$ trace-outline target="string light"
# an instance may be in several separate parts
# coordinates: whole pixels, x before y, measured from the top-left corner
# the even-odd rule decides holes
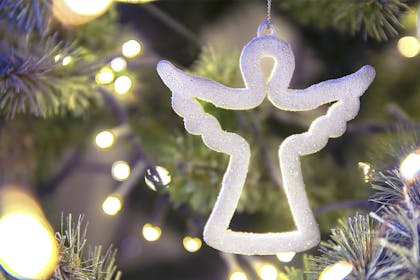
[[[369,181],[370,177],[371,165],[368,163],[362,162],[358,162],[358,167],[362,170],[363,176],[364,181],[367,182]]]
[[[171,182],[171,177],[169,171],[165,168],[161,166],[156,166],[155,169],[159,176],[153,175],[150,169],[149,168],[146,172],[145,178],[145,182],[148,187],[154,191],[157,191],[163,188],[164,188],[168,187]]]
[[[65,2],[70,9],[77,14],[87,16],[93,16],[103,14],[108,8],[111,4],[113,0],[65,0]]]
[[[400,172],[402,176],[406,179],[411,180],[409,179],[414,179],[419,172],[420,170],[420,154],[419,150],[409,154],[401,163],[400,168]]]
[[[115,57],[110,63],[111,69],[117,72],[119,72],[125,69],[126,69],[127,65],[127,61],[122,57]]]
[[[114,216],[122,209],[122,202],[120,198],[114,195],[111,195],[106,198],[102,205],[102,208],[103,210],[107,215]]]
[[[191,252],[196,252],[201,248],[202,244],[202,242],[200,238],[196,237],[185,236],[183,240],[183,245],[186,251]]]
[[[229,276],[229,280],[248,280],[248,278],[246,274],[244,274],[246,273],[240,270],[236,270],[236,271],[231,272]]]
[[[102,149],[106,149],[112,146],[114,142],[114,137],[113,133],[107,130],[105,130],[98,133],[95,138],[95,142],[98,147]]]
[[[0,205],[2,205],[2,215],[0,218],[0,266],[9,274],[18,279],[45,279],[51,274],[57,265],[58,257],[58,249],[53,230],[46,220],[38,204],[29,195],[13,190],[3,190],[0,195]]]
[[[145,239],[150,242],[158,241],[161,236],[161,230],[158,226],[148,223],[143,226],[142,232],[144,239]]]
[[[117,161],[113,163],[112,168],[112,173],[111,171],[112,176],[115,180],[122,181],[126,180],[130,175],[131,169],[130,171],[130,167],[128,163],[124,161]]]
[[[67,56],[63,58],[62,63],[63,66],[67,66],[72,62],[72,58],[71,56]]]
[[[341,280],[348,276],[351,272],[353,268],[352,264],[348,262],[344,261],[341,261],[327,267],[321,274],[319,278],[319,280]]]
[[[106,67],[104,67],[96,74],[95,79],[98,84],[108,84],[112,83],[115,77],[114,72],[110,69]]]
[[[259,266],[257,271],[259,276],[262,280],[276,280],[278,276],[279,273],[277,268],[274,265],[267,263]]]
[[[420,43],[418,39],[416,37],[412,36],[407,36],[400,38],[398,42],[397,47],[401,55],[405,57],[410,58],[414,57],[418,55],[420,51]]]
[[[139,55],[141,51],[141,45],[138,41],[134,40],[129,40],[122,45],[122,53],[125,57],[130,58],[131,58],[135,57]]]
[[[119,76],[114,82],[114,89],[117,94],[122,95],[128,93],[132,86],[132,82],[130,78],[127,76]]]
[[[60,60],[62,56],[59,54],[58,54],[54,56],[54,60],[56,63]]]
[[[287,263],[291,261],[294,257],[297,254],[294,252],[279,252],[281,253],[277,253],[276,256],[279,261]]]

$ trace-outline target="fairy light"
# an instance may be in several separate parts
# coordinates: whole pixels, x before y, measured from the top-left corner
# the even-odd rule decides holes
[[[157,184],[160,186],[168,187],[171,182],[171,177],[169,171],[165,168],[161,166],[156,166],[155,169],[159,176],[159,179],[156,175],[152,176],[151,170],[149,169],[146,171],[145,182],[148,187],[154,191],[157,191],[156,183]]]
[[[114,216],[122,209],[122,202],[120,198],[114,195],[111,195],[106,198],[102,205],[102,208],[103,210],[107,215]]]
[[[344,261],[341,261],[327,267],[321,274],[319,278],[319,280],[341,280],[348,276],[351,272],[353,268],[352,264],[348,262]]]
[[[294,257],[297,254],[294,252],[279,252],[281,253],[277,253],[276,256],[279,261],[287,263],[291,261]]]
[[[110,69],[106,67],[104,67],[96,74],[95,79],[98,84],[108,84],[112,83],[115,77],[114,72]]]
[[[369,181],[370,177],[371,165],[369,163],[363,162],[358,162],[358,167],[362,170],[363,176],[364,181],[367,182]]]
[[[418,151],[411,153],[401,162],[400,168],[400,172],[402,176],[406,179],[414,179],[415,176],[419,173],[420,169],[420,154]]]
[[[119,72],[125,69],[126,69],[127,65],[127,61],[122,57],[117,57],[111,60],[110,65],[113,71]]]
[[[141,51],[141,45],[138,41],[134,40],[128,40],[130,41],[126,41],[122,46],[122,53],[125,57],[130,58],[131,58],[135,57],[139,55]]]
[[[112,176],[115,180],[122,181],[126,180],[130,175],[131,169],[130,171],[130,167],[128,163],[124,161],[117,161],[113,163],[111,171]]]
[[[62,63],[63,66],[68,66],[72,61],[73,60],[71,56],[67,56],[63,58]]]
[[[398,50],[402,56],[409,58],[410,58],[414,57],[418,55],[420,51],[420,43],[418,39],[416,37],[412,36],[405,36],[401,38],[400,38],[397,45]]]
[[[159,239],[161,236],[161,230],[158,226],[148,223],[143,226],[142,231],[143,236],[147,241],[152,242],[159,240]]]
[[[278,270],[274,265],[267,263],[265,264],[263,264],[258,267],[257,272],[259,276],[262,280],[276,280],[278,276]]]
[[[202,242],[200,238],[196,237],[186,236],[183,240],[183,245],[186,251],[193,253],[193,252],[197,252],[202,246]]]
[[[65,2],[70,9],[77,14],[86,16],[90,16],[99,15],[105,12],[112,2],[112,0],[65,0]]]
[[[39,205],[32,197],[16,189],[5,189],[0,194],[0,202],[2,214],[0,217],[0,266],[10,275],[17,279],[46,279],[52,273],[56,266],[58,261],[58,247],[53,230],[45,218]]]
[[[123,95],[129,92],[132,86],[132,80],[127,76],[119,76],[114,82],[114,89],[117,94],[122,95]]]
[[[236,271],[231,272],[229,276],[229,280],[248,280],[248,278],[245,272],[244,272],[240,270],[236,270]]]
[[[60,54],[58,54],[54,56],[54,60],[56,63],[61,59],[62,55]]]
[[[115,138],[112,132],[108,131],[109,130],[105,130],[98,133],[95,138],[95,142],[98,147],[102,149],[106,149],[111,147],[113,145]]]

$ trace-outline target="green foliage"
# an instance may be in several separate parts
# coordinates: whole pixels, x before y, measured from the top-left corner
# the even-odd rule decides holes
[[[352,34],[361,33],[364,38],[371,37],[377,40],[385,40],[398,34],[398,30],[401,26],[400,21],[400,17],[403,12],[407,10],[407,0],[391,0],[387,1],[379,0],[338,0],[334,1],[328,0],[293,0],[289,1],[278,1],[279,8],[288,14],[294,19],[299,22],[306,25],[315,25],[321,28],[332,28]]]
[[[62,219],[61,231],[56,234],[59,246],[60,258],[59,264],[50,279],[51,280],[77,279],[96,280],[119,280],[121,277],[121,273],[117,269],[115,263],[116,251],[110,247],[104,253],[101,246],[96,246],[92,248],[86,248],[87,241],[86,236],[87,227],[83,220],[83,217],[80,216],[75,224],[72,220],[72,216],[70,214],[65,221]]]

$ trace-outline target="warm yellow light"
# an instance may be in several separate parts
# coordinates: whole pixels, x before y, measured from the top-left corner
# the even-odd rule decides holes
[[[294,252],[279,252],[281,253],[277,253],[276,256],[279,261],[287,263],[291,261],[294,257],[297,254]]]
[[[266,263],[268,264],[262,264],[258,269],[258,273],[259,277],[263,280],[276,280],[278,276],[278,270],[274,265],[270,264]]]
[[[248,280],[248,279],[247,275],[242,271],[239,270],[231,272],[229,276],[229,280]]]
[[[160,166],[156,166],[155,169],[159,176],[159,179],[156,175],[152,176],[151,170],[149,169],[146,171],[145,182],[148,187],[154,191],[158,191],[156,185],[166,187],[164,188],[168,187],[171,181],[171,177],[169,171],[165,168]]]
[[[414,57],[418,55],[420,51],[420,45],[419,41],[416,37],[410,36],[407,36],[400,38],[397,45],[399,51],[401,55],[405,57],[410,58]]]
[[[65,57],[64,57],[62,61],[62,65],[65,66],[69,65],[72,61],[72,57],[71,56],[67,56]]]
[[[345,261],[341,261],[339,262],[334,264],[324,269],[319,278],[319,280],[341,280],[348,276],[351,272],[353,268],[352,264]]]
[[[54,60],[56,63],[61,59],[61,55],[59,54],[58,54],[54,56]]]
[[[202,244],[202,242],[200,238],[196,237],[185,236],[183,240],[183,245],[186,251],[191,252],[196,252],[201,248]]]
[[[147,241],[152,242],[156,241],[160,238],[161,234],[161,230],[160,227],[148,223],[144,225],[142,231],[143,236]]]
[[[98,84],[109,84],[113,82],[115,75],[114,77],[114,73],[111,69],[104,67],[106,68],[102,68],[96,75],[95,79]]]
[[[17,213],[7,214],[0,219],[0,266],[13,276],[19,279],[43,279],[50,275],[56,266],[58,259],[58,250],[54,235],[48,224],[40,218],[30,213],[18,212]]]
[[[127,61],[122,57],[115,57],[110,63],[111,68],[115,71],[118,72],[123,70],[126,69],[127,65]]]
[[[128,93],[132,86],[132,82],[130,78],[127,76],[119,76],[114,82],[114,89],[117,94],[122,95]]]
[[[115,180],[122,181],[126,180],[130,175],[131,169],[130,171],[130,167],[128,163],[124,161],[116,161],[112,166],[112,176]]]
[[[108,215],[113,216],[115,215],[121,210],[122,206],[122,202],[120,198],[116,196],[112,195],[106,198],[102,205],[103,211]]]
[[[371,165],[368,163],[362,162],[358,162],[358,165],[361,170],[362,170],[363,174],[363,178],[365,182],[368,182],[370,178]]]
[[[129,40],[122,45],[122,53],[125,57],[130,58],[131,58],[135,57],[139,55],[141,51],[141,45],[138,41],[134,40]]]
[[[114,136],[112,132],[106,130],[98,133],[95,138],[95,142],[96,144],[99,148],[104,149],[108,148],[112,146],[114,142]]]
[[[70,9],[77,14],[86,16],[90,16],[99,15],[105,12],[112,2],[112,0],[65,0],[65,2]]]
[[[410,153],[401,163],[400,168],[400,172],[402,176],[406,179],[414,179],[417,174],[418,176],[418,174],[420,170],[420,153],[416,152]]]

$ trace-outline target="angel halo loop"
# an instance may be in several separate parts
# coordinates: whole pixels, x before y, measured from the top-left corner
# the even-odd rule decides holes
[[[190,75],[177,68],[167,61],[158,62],[157,71],[164,83],[172,92],[172,106],[175,112],[184,119],[185,128],[190,134],[201,135],[204,142],[210,149],[230,155],[229,162],[217,200],[204,228],[204,240],[210,246],[221,251],[238,254],[253,255],[270,255],[282,252],[300,252],[316,246],[320,240],[320,234],[318,226],[309,205],[301,170],[300,157],[317,152],[327,144],[329,137],[340,137],[346,131],[346,123],[357,115],[360,106],[359,97],[364,93],[375,77],[375,69],[366,65],[356,72],[341,78],[324,81],[301,90],[289,89],[289,84],[293,74],[295,65],[294,55],[290,46],[287,42],[277,38],[274,29],[269,35],[261,31],[268,26],[264,21],[259,28],[257,37],[253,39],[243,48],[240,58],[240,68],[245,86],[244,88],[231,88],[211,80]],[[289,203],[296,230],[285,232],[254,233],[233,231],[229,229],[230,222],[233,216],[245,182],[249,166],[251,150],[248,142],[240,135],[222,130],[217,119],[204,111],[197,99],[211,103],[218,107],[233,110],[245,110],[254,108],[261,104],[266,97],[278,109],[289,111],[305,111],[314,109],[324,104],[333,102],[326,114],[315,119],[306,132],[289,136],[279,146],[278,155],[284,190]],[[275,61],[269,81],[265,80],[259,62],[265,57],[270,57]]]

